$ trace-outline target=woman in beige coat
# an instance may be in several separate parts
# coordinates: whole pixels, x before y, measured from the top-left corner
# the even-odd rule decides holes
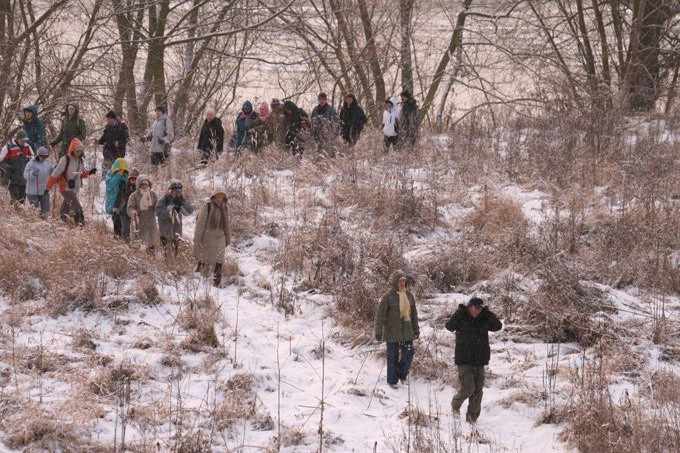
[[[221,282],[222,270],[222,265],[224,261],[225,249],[230,243],[230,232],[226,193],[222,191],[216,191],[207,203],[202,206],[198,212],[194,234],[194,256],[198,262],[196,271],[200,272],[205,265],[214,265],[214,286],[219,287]]]
[[[151,181],[147,175],[138,175],[136,186],[136,190],[130,196],[128,200],[127,212],[132,221],[133,225],[136,226],[135,230],[136,238],[144,243],[150,251],[154,250],[156,244],[159,238],[157,220],[155,213],[155,209],[158,199],[157,195],[152,190]]]

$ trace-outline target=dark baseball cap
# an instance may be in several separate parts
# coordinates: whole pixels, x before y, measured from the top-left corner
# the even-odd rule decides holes
[[[474,307],[482,309],[485,305],[484,302],[481,298],[473,297],[468,303],[468,307],[474,306]]]

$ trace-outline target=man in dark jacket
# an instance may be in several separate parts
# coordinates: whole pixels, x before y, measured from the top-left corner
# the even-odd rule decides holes
[[[346,97],[340,112],[340,118],[342,126],[342,136],[344,141],[352,147],[358,141],[360,134],[368,120],[362,108],[358,105],[356,97],[350,93],[345,96]]]
[[[323,146],[334,139],[337,135],[337,125],[338,121],[337,114],[333,106],[328,103],[328,98],[326,93],[323,92],[318,95],[318,105],[312,110],[311,119],[312,134],[317,143],[317,151],[321,151]]]
[[[73,138],[77,138],[84,144],[87,132],[85,122],[79,117],[79,105],[75,101],[67,105],[65,112],[62,113],[63,117],[61,128],[59,134],[50,144],[53,147],[60,143],[61,145],[59,156],[60,158],[66,155]]]
[[[419,134],[419,125],[418,110],[419,110],[417,102],[408,90],[404,90],[400,95],[401,105],[398,122],[399,130],[399,141],[403,147],[404,146],[413,151]]]
[[[458,369],[458,375],[460,386],[451,403],[454,416],[458,416],[460,408],[465,400],[469,398],[466,419],[469,423],[475,423],[480,414],[485,374],[484,366],[489,364],[490,356],[490,349],[488,337],[489,330],[493,332],[501,330],[502,324],[496,315],[485,306],[483,300],[479,298],[472,298],[466,306],[461,304],[458,309],[445,325],[446,329],[452,332],[456,332],[455,363]]]
[[[286,130],[285,141],[285,145],[289,147],[293,155],[302,155],[304,141],[301,135],[302,129],[305,126],[309,124],[308,116],[305,111],[298,107],[294,102],[286,100],[283,104],[284,120],[283,125]]]
[[[375,326],[375,338],[379,341],[385,341],[387,346],[387,383],[394,389],[399,380],[406,384],[410,367],[414,354],[413,340],[419,338],[419,330],[418,315],[413,294],[406,289],[407,283],[407,276],[401,271],[397,270],[392,275],[390,288],[383,296],[378,308]]]
[[[29,105],[23,109],[23,113],[22,126],[28,137],[29,144],[33,149],[34,153],[37,152],[37,149],[45,145],[46,139],[46,133],[44,123],[38,116],[37,106],[33,105]]]
[[[106,125],[103,134],[98,143],[103,146],[103,157],[102,172],[105,173],[110,169],[114,161],[119,158],[125,158],[127,141],[129,140],[129,129],[125,122],[122,121],[114,111],[109,111],[106,115]]]
[[[206,119],[201,128],[197,147],[201,154],[201,165],[207,165],[208,162],[213,151],[215,151],[215,158],[218,159],[220,154],[223,152],[224,136],[225,132],[220,118],[216,117],[215,109],[209,108],[206,113]]]

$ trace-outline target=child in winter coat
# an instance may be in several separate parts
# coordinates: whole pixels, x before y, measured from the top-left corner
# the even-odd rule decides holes
[[[124,239],[123,230],[123,222],[121,210],[122,200],[124,196],[125,188],[128,182],[128,176],[129,172],[125,158],[117,158],[113,163],[110,170],[106,173],[106,198],[105,207],[106,213],[112,216],[114,234]],[[127,224],[127,231],[129,237],[129,223],[130,219],[125,212]]]
[[[166,257],[168,245],[171,245],[176,258],[178,252],[179,240],[182,236],[183,216],[191,214],[194,209],[188,201],[182,196],[183,185],[178,181],[171,183],[166,194],[158,203],[155,210],[159,225],[161,245],[164,247]]]
[[[46,216],[50,209],[50,197],[47,188],[47,183],[50,176],[54,170],[54,165],[48,160],[49,152],[47,148],[43,146],[38,149],[36,157],[27,164],[24,170],[24,178],[27,183],[26,188],[26,192],[30,205],[36,208],[40,208],[41,216]]]
[[[205,265],[214,265],[214,277],[213,282],[214,286],[219,287],[221,283],[222,271],[222,265],[224,261],[225,249],[230,243],[230,230],[226,195],[226,191],[216,191],[206,204],[201,207],[198,214],[194,234],[194,256],[198,262],[196,271],[200,272]]]
[[[86,178],[96,173],[96,168],[86,171],[83,159],[84,147],[81,141],[77,138],[73,138],[71,141],[65,156],[61,157],[56,167],[48,179],[47,190],[50,190],[58,182],[60,191],[63,198],[60,214],[62,220],[80,225],[84,225],[84,215],[83,210],[78,198],[78,194],[82,185],[82,179]]]
[[[151,181],[147,175],[139,175],[137,181],[136,190],[130,196],[127,207],[127,212],[133,223],[137,223],[136,228],[137,239],[143,242],[147,247],[149,251],[153,251],[158,240],[158,227],[155,212],[156,205],[158,200],[157,196],[152,190]]]
[[[398,116],[395,105],[396,101],[393,97],[385,100],[385,109],[383,113],[382,125],[382,129],[384,137],[383,145],[383,149],[386,154],[389,150],[390,146],[396,148],[398,141],[398,124],[397,126]]]

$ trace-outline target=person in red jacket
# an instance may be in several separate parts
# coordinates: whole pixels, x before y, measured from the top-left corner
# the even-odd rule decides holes
[[[23,175],[25,167],[33,156],[32,151],[27,141],[27,135],[24,130],[19,130],[14,139],[5,145],[0,152],[0,165],[3,175],[3,185],[7,185],[13,205],[23,204],[26,197],[26,180]]]
[[[96,173],[96,167],[86,171],[83,159],[84,147],[81,141],[77,138],[73,138],[70,144],[66,155],[61,158],[48,180],[47,187],[49,191],[57,182],[63,198],[60,214],[62,220],[79,225],[84,225],[84,215],[83,210],[78,198],[78,194],[82,185],[82,179],[86,178]]]

